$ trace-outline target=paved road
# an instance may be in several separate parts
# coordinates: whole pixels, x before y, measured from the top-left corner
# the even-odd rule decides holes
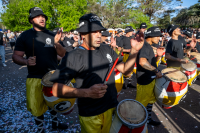
[[[26,89],[25,84],[27,72],[27,66],[20,66],[13,63],[11,58],[12,54],[10,47],[6,47],[6,61],[7,67],[3,67],[0,61],[0,133],[11,132],[22,132],[26,133],[33,132],[33,133],[38,131],[34,123],[34,119],[32,118],[30,113],[26,109]],[[154,104],[153,109],[152,115],[153,119],[162,121],[162,125],[156,127],[152,126],[148,126],[149,133],[200,133],[200,82],[198,79],[195,84],[190,87],[186,97],[183,102],[176,106],[170,109],[162,109],[158,104]],[[80,126],[79,124],[77,107],[76,104],[74,110],[70,115],[64,116],[59,114],[59,120],[63,122],[68,123],[70,128],[64,131],[58,130],[60,131],[51,131],[51,121],[48,110],[45,114],[45,124],[46,132],[64,132],[72,133],[75,132],[80,132]],[[124,99],[134,99],[136,95],[136,88],[130,88],[125,90],[123,89],[118,99],[120,101]]]

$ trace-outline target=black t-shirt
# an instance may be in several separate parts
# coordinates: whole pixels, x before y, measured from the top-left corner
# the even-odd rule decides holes
[[[71,39],[67,37],[65,37],[63,41],[63,43],[65,47],[73,45],[75,41],[74,41]]]
[[[65,84],[69,83],[73,78],[75,78],[77,86],[77,88],[88,88],[95,84],[98,84],[103,83],[108,73],[108,72],[112,66],[118,55],[108,45],[101,44],[100,47],[95,50],[86,50],[82,47],[79,47],[72,51],[66,54],[58,68],[52,76],[51,79],[52,82],[56,82],[60,83]],[[108,86],[107,91],[103,97],[99,99],[85,98],[78,98],[78,103],[79,115],[84,116],[94,116],[102,113],[111,108],[116,107],[118,103],[117,98],[117,93],[115,85],[114,71],[113,71],[107,84]],[[121,62],[121,60],[117,62]]]
[[[66,52],[69,52],[73,50],[74,49],[73,45],[75,41],[74,41],[67,37],[66,36],[62,42],[64,49],[65,47]]]
[[[200,42],[197,42],[196,44],[196,48],[200,54]]]
[[[131,49],[131,45],[130,41],[132,38],[133,37],[128,37],[124,36],[122,41],[123,43],[123,48],[126,49]]]
[[[145,41],[143,46],[139,52],[137,58],[136,62],[137,66],[137,70],[136,74],[137,78],[137,83],[141,85],[146,85],[150,83],[155,79],[151,78],[151,76],[155,76],[155,73],[151,71],[144,69],[139,63],[139,59],[142,58],[146,58],[149,63],[153,66],[157,68],[156,62],[156,58],[154,54],[153,49],[150,44],[149,44]]]
[[[178,36],[178,40],[182,41],[183,45],[183,48],[186,48],[187,46],[187,44],[184,38],[180,35]]]
[[[27,59],[31,56],[33,56],[33,37],[34,39],[34,56],[36,56],[36,65],[34,66],[28,66],[28,74],[27,78],[42,78],[45,74],[51,70],[55,70],[56,69],[58,64],[57,59],[57,53],[55,48],[53,44],[54,44],[54,39],[55,33],[52,32],[48,30],[40,31],[36,31],[32,29],[30,29],[20,34],[16,42],[15,50],[18,51],[24,51]]]
[[[123,36],[117,37],[119,36],[114,37],[116,38],[116,45],[119,47],[123,47],[123,41],[122,43],[123,39]]]
[[[160,46],[158,42],[158,44],[153,43],[151,46],[158,48]]]
[[[172,56],[178,58],[183,59],[184,55],[184,51],[183,50],[184,44],[182,40],[178,40],[170,39],[170,40],[167,45],[166,52],[167,53],[168,53]],[[167,60],[167,66],[170,67],[168,66],[173,67],[180,67],[181,65],[181,63],[177,61],[175,61]]]
[[[3,35],[4,35],[1,31],[0,33],[0,45],[3,45]]]

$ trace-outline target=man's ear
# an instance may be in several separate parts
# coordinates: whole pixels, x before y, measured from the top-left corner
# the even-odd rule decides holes
[[[33,25],[33,19],[30,19],[30,21]]]

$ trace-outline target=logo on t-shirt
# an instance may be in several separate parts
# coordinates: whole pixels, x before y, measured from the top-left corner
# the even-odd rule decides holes
[[[112,67],[113,61],[111,56],[109,55],[111,54],[107,54],[106,56],[110,64],[109,63],[109,67]]]
[[[53,47],[53,45],[50,38],[46,38],[46,42],[45,47]]]

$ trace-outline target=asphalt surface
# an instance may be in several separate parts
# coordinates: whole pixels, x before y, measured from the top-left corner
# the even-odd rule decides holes
[[[32,132],[33,133],[37,132],[37,127],[31,114],[27,111],[26,106],[26,87],[25,85],[27,73],[27,66],[21,66],[17,65],[12,62],[12,51],[9,45],[6,49],[6,61],[7,67],[3,67],[0,59],[0,133],[11,133],[15,132],[19,133],[21,132],[28,133]],[[164,109],[156,103],[153,107],[152,117],[154,120],[161,121],[161,125],[156,127],[148,125],[148,132],[151,133],[200,133],[200,80],[198,80],[190,87],[186,97],[180,104],[170,109]],[[65,130],[52,131],[51,126],[51,118],[48,111],[45,114],[45,127],[46,132],[75,133],[80,132],[80,126],[78,118],[78,113],[76,103],[74,109],[71,114],[64,116],[59,114],[59,121],[69,124],[69,129]],[[136,95],[136,88],[132,88],[124,89],[122,90],[118,99],[120,101],[126,99],[135,99]],[[160,70],[166,66],[161,65]],[[135,81],[135,78],[132,79]]]

